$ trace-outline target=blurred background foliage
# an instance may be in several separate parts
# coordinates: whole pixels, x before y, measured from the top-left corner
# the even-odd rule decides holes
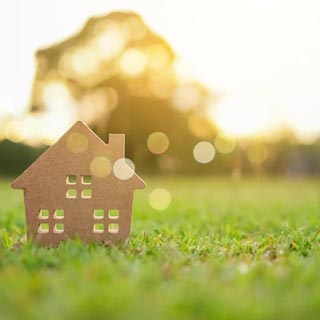
[[[246,173],[267,173],[298,175],[309,175],[320,174],[320,139],[316,140],[311,144],[304,144],[298,141],[288,128],[275,135],[267,137],[256,135],[248,137],[236,137],[220,131],[213,120],[208,116],[208,112],[220,98],[218,93],[208,89],[199,81],[183,79],[180,74],[175,52],[165,40],[150,30],[139,15],[131,12],[115,12],[110,14],[89,19],[81,31],[68,39],[36,52],[37,70],[34,79],[29,109],[22,119],[2,118],[0,125],[4,128],[0,148],[0,174],[17,174],[27,167],[77,119],[85,121],[99,136],[107,142],[109,133],[126,133],[126,156],[133,160],[139,173],[230,174],[237,176]],[[194,146],[201,141],[208,141],[214,146],[213,161],[195,161]],[[148,140],[155,132],[154,141]],[[157,135],[164,132],[164,137]],[[168,144],[162,151],[163,144]]]

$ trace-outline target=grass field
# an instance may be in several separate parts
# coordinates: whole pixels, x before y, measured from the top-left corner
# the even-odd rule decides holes
[[[97,245],[84,245],[76,241],[69,241],[53,249],[38,248],[34,244],[25,242],[25,228],[22,192],[10,190],[8,181],[0,180],[0,319],[198,319],[320,319],[320,180],[254,179],[234,180],[219,178],[148,178],[148,189],[136,192],[131,242],[121,247],[109,248]],[[162,212],[153,210],[148,204],[148,194],[155,187],[164,187],[172,193],[172,202],[169,208]]]

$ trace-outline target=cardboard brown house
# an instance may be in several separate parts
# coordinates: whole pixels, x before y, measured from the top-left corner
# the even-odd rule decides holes
[[[130,234],[133,194],[135,189],[143,189],[145,185],[142,179],[136,175],[132,169],[127,166],[124,160],[125,156],[125,136],[121,134],[109,134],[109,144],[105,143],[87,126],[83,122],[78,122],[68,131],[21,175],[13,182],[12,187],[18,189],[23,189],[26,215],[27,235],[38,243],[46,245],[57,245],[61,240],[78,237],[86,242],[102,242],[108,244],[113,244],[118,241],[122,242],[129,238]]]

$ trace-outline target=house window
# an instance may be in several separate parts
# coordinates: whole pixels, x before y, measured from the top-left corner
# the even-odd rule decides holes
[[[63,209],[47,210],[49,209],[41,209],[40,208],[38,217],[39,219],[38,233],[48,233],[52,231],[55,233],[63,233],[64,231],[64,225],[63,220],[65,216],[65,213]]]
[[[90,187],[92,184],[92,176],[90,175],[80,175],[79,177],[76,175],[68,175],[66,178],[67,189],[66,192],[66,198],[71,199],[75,199],[79,197],[83,199],[91,199],[92,197],[92,188]]]
[[[64,219],[64,210],[60,209],[56,210],[54,212],[54,219]]]
[[[110,223],[108,227],[108,232],[111,233],[118,233],[119,231],[119,224],[117,223]]]
[[[49,217],[49,210],[43,209],[42,208],[39,212],[39,219],[44,220],[48,219]]]
[[[96,233],[103,233],[104,231],[104,224],[102,223],[95,223],[94,225],[93,232]]]
[[[39,224],[38,233],[48,233],[49,231],[49,224],[47,223],[41,223]]]
[[[75,175],[68,175],[66,181],[67,184],[70,185],[75,185],[77,182],[77,176]]]
[[[88,175],[83,175],[81,179],[82,184],[84,185],[88,185],[92,184],[92,176]]]
[[[100,209],[96,209],[95,208],[94,213],[93,215],[94,219],[99,219],[97,220],[102,219],[104,218],[104,210]]]
[[[92,189],[83,189],[81,195],[82,198],[84,199],[88,199],[92,198]]]
[[[75,199],[77,196],[77,190],[75,189],[67,189],[66,197],[69,199]]]
[[[56,223],[54,227],[54,233],[63,233],[64,231],[64,224],[62,223]]]
[[[108,215],[109,219],[119,219],[119,210],[113,209],[111,211],[110,209]]]
[[[118,219],[119,219],[120,214],[119,210],[115,209],[107,210],[106,211],[102,209],[95,209],[93,212],[94,223],[93,226],[93,232],[96,233],[102,233],[107,232],[111,234],[115,234],[119,233],[119,224],[117,220]]]

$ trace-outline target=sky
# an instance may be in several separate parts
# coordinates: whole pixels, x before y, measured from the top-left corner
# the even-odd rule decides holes
[[[0,56],[0,113],[8,112],[15,116],[24,111],[30,96],[30,89],[34,74],[34,52],[39,48],[49,46],[66,38],[77,32],[90,16],[104,14],[116,10],[131,10],[141,15],[151,29],[168,40],[192,76],[223,96],[220,105],[212,111],[212,117],[216,119],[221,129],[236,135],[253,132],[257,127],[269,130],[285,125],[292,126],[301,139],[308,141],[320,133],[320,0],[214,0],[182,1],[163,0],[159,1],[141,0],[130,1],[126,0],[46,0],[12,0],[0,2],[1,51]],[[240,110],[245,111],[254,124],[251,129],[248,122],[239,123]]]

